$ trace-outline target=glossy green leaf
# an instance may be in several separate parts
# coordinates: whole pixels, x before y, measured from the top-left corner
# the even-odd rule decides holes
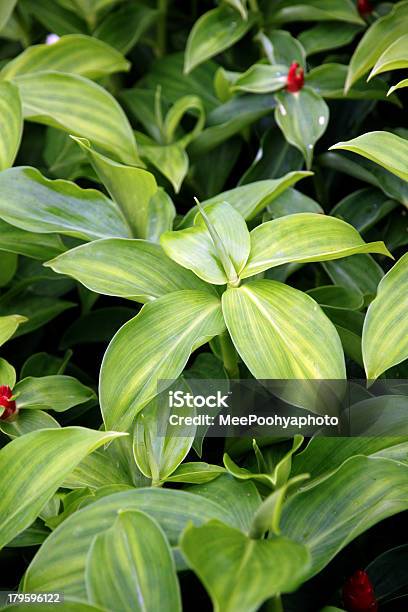
[[[2,253],[1,258],[2,262],[2,266],[0,270],[0,288],[7,286],[12,280],[17,270],[18,260],[17,255],[10,252],[5,252],[7,253]]]
[[[94,392],[74,378],[62,375],[57,375],[53,376],[45,376],[40,378],[28,377],[20,381],[15,387],[13,392],[16,396],[16,404],[19,409],[24,408],[48,410],[59,412],[67,410],[72,407],[88,401],[96,397]]]
[[[188,526],[183,534],[181,541],[181,548],[189,563],[203,583],[211,598],[214,608],[218,612],[234,612],[238,609],[243,612],[254,612],[267,599],[283,592],[291,592],[297,588],[308,565],[309,557],[306,547],[285,538],[276,538],[272,540],[252,540],[241,532],[218,521],[211,521],[200,527]]]
[[[30,411],[32,410],[22,410],[17,416],[10,420],[4,421],[0,421],[0,430],[12,439],[28,434],[34,431],[45,429],[56,428],[60,427],[59,423],[49,414],[40,410]]]
[[[92,34],[125,54],[135,45],[144,33],[156,20],[160,12],[143,4],[127,4],[125,3],[116,11],[108,13],[105,19],[101,22]]]
[[[154,176],[146,170],[118,163],[94,150],[86,139],[73,138],[86,154],[88,159],[95,171],[113,199],[121,209],[135,237],[145,238],[147,229],[148,217],[150,203],[158,188]]]
[[[17,328],[16,323],[14,323],[14,333],[15,337],[24,335],[42,326],[56,317],[63,312],[75,306],[73,302],[57,299],[54,297],[36,295],[28,290],[17,296],[12,292],[8,295],[4,295],[0,300],[0,320],[15,316],[11,314],[17,310],[22,314],[20,321],[21,327]]]
[[[346,90],[350,89],[351,85],[372,68],[383,53],[394,41],[407,32],[408,22],[408,3],[404,1],[396,4],[388,14],[376,20],[366,32],[360,41],[351,59],[346,84]]]
[[[77,247],[54,259],[46,264],[56,272],[73,277],[91,290],[107,295],[130,298],[137,301],[146,302],[171,292],[186,289],[198,289],[211,291],[211,289],[191,272],[173,262],[164,252],[159,245],[143,240],[107,239],[94,241],[88,244]]]
[[[404,254],[379,283],[377,296],[370,305],[365,320],[363,334],[363,353],[367,379],[375,379],[386,370],[408,358],[408,333],[406,313],[408,304],[407,300],[408,274],[408,254]]]
[[[300,41],[285,30],[272,30],[267,37],[272,47],[269,53],[265,45],[263,45],[267,58],[274,64],[284,64],[287,68],[294,62],[298,62],[300,66],[305,67],[305,52]]]
[[[334,261],[324,262],[322,265],[334,283],[343,287],[358,291],[369,298],[375,296],[378,284],[381,280],[384,274],[381,267],[377,264],[371,256],[366,254],[359,254],[351,257]]]
[[[27,592],[39,591],[51,592],[63,586],[65,596],[86,597],[84,574],[87,554],[93,537],[111,527],[119,511],[138,510],[145,512],[160,524],[172,546],[177,546],[180,535],[190,520],[197,525],[212,519],[222,520],[228,525],[245,531],[249,529],[251,517],[259,505],[260,501],[259,495],[252,483],[223,482],[221,492],[215,499],[206,495],[206,489],[221,480],[221,477],[206,485],[194,485],[193,490],[202,494],[161,488],[142,488],[111,495],[75,513],[60,525],[50,536],[34,558],[25,576],[24,587]]]
[[[323,99],[314,91],[306,87],[294,94],[289,92],[281,92],[276,94],[277,104],[275,112],[275,120],[285,136],[289,143],[299,149],[302,153],[305,159],[307,167],[310,168],[312,163],[314,146],[318,139],[322,136],[326,129],[329,118],[329,110]]]
[[[52,45],[42,44],[33,46],[26,49],[12,61],[8,62],[0,72],[0,78],[11,80],[18,76],[50,70],[80,75],[92,79],[97,79],[115,72],[127,71],[131,64],[116,50],[96,38],[79,34],[72,34],[61,38]]]
[[[336,63],[326,63],[316,67],[309,72],[306,78],[307,85],[324,98],[329,99],[382,100],[387,100],[389,94],[387,82],[382,79],[377,79],[369,84],[362,80],[357,81],[345,94],[344,88],[347,75],[347,66]],[[395,96],[388,99],[391,102],[398,103]]]
[[[246,265],[241,274],[241,278],[252,276],[269,268],[291,262],[304,262],[332,260],[359,253],[369,252],[380,253],[391,256],[383,242],[365,243],[355,228],[337,218],[313,213],[298,213],[277,219],[260,225],[251,232],[251,251]],[[290,239],[296,233],[296,242]]]
[[[393,70],[408,68],[408,34],[406,34],[396,39],[384,52],[379,58],[373,68],[369,76],[368,80],[381,73]]]
[[[17,87],[10,83],[4,83],[0,82],[0,171],[12,166],[20,144],[23,127],[23,123],[21,103],[19,93]]]
[[[404,79],[398,83],[390,88],[387,95],[391,95],[393,93],[397,90],[403,88],[408,87],[408,79]]]
[[[102,193],[92,189],[83,189],[71,182],[60,180],[50,180],[44,177],[37,169],[23,166],[9,169],[0,174],[0,217],[9,223],[30,232],[47,233],[60,233],[81,238],[87,240],[109,237],[129,237],[130,231],[123,216],[118,207]]]
[[[332,308],[343,309],[358,310],[363,307],[364,300],[360,291],[356,291],[345,287],[333,285],[329,285],[325,286],[320,286],[307,291],[308,294],[317,302],[322,306],[328,306]]]
[[[355,456],[351,458],[329,477],[313,487],[296,493],[284,505],[281,522],[282,534],[307,546],[311,554],[312,562],[308,577],[313,576],[326,566],[333,557],[352,540],[375,524],[388,517],[407,509],[408,505],[408,489],[407,466],[391,459]],[[314,519],[319,515],[319,521]]]
[[[117,102],[105,89],[82,76],[52,71],[17,76],[14,81],[18,86],[23,106],[23,115],[27,119],[61,129],[71,134],[89,139],[90,142],[115,155],[120,161],[130,164],[138,164],[138,158],[136,145],[133,133],[125,114]],[[86,102],[91,99],[92,106]]]
[[[182,371],[192,351],[210,338],[223,332],[224,326],[219,300],[208,293],[190,290],[181,292],[174,292],[144,306],[138,315],[122,327],[113,338],[104,356],[100,376],[100,402],[105,424],[114,424],[116,429],[125,431],[131,424],[137,413],[158,393],[158,380],[176,379]]]
[[[352,24],[342,23],[322,22],[300,33],[298,38],[308,56],[325,51],[338,48],[348,44],[354,39],[357,33],[361,30],[361,26]]]
[[[18,315],[9,315],[7,316],[0,316],[0,346],[13,336],[20,324],[24,323],[27,321],[26,317]]]
[[[352,0],[331,0],[329,4],[324,0],[309,0],[307,2],[288,0],[280,0],[269,8],[270,18],[274,21],[281,23],[296,21],[343,21],[347,23],[363,24],[364,23],[358,13]]]
[[[194,68],[208,59],[220,53],[234,44],[247,33],[254,23],[253,17],[245,20],[240,17],[234,9],[223,5],[204,14],[196,21],[190,33],[186,47],[184,69],[186,73],[191,72]]]
[[[330,214],[343,220],[354,226],[359,232],[363,232],[369,229],[379,221],[390,213],[394,208],[398,206],[398,202],[388,198],[379,190],[370,188],[365,188],[351,193],[339,202],[332,210]]]
[[[216,238],[207,227],[207,223],[201,213],[197,215],[194,226],[187,229],[164,233],[161,237],[161,244],[166,254],[183,267],[192,270],[195,274],[208,283],[222,285],[228,282],[236,282],[239,274],[247,260],[250,248],[250,236],[244,219],[228,202],[226,201],[210,205],[206,204],[204,210],[215,233]],[[217,236],[222,245],[217,245]]]
[[[351,309],[341,309],[330,306],[323,306],[323,310],[335,326],[341,341],[345,354],[363,368],[363,363],[361,345],[361,339],[364,320],[364,314]]]
[[[336,379],[345,377],[344,357],[339,337],[332,323],[328,320],[314,300],[302,292],[278,282],[263,280],[250,282],[236,289],[229,288],[223,295],[222,300],[223,313],[229,332],[237,350],[253,375],[259,379],[274,378],[278,379],[295,378],[307,378]]]
[[[168,482],[195,484],[204,484],[210,482],[221,475],[225,473],[225,469],[221,466],[209,464],[204,462],[184,462],[169,476],[165,480]]]
[[[60,254],[66,249],[58,235],[47,235],[36,233],[28,232],[0,220],[0,250],[23,255],[44,261]]]
[[[16,373],[14,367],[10,364],[4,359],[0,357],[0,385],[6,385],[13,389],[16,381]]]
[[[324,212],[320,205],[314,200],[296,189],[290,188],[284,192],[269,205],[267,206],[267,210],[264,216],[264,220],[275,219],[294,214],[308,212],[306,213],[324,214]]]
[[[120,612],[130,611],[141,612],[155,612],[159,609],[165,612],[181,612],[181,600],[178,582],[170,547],[162,530],[156,521],[143,512],[133,511],[125,511],[119,513],[112,527],[96,536],[90,547],[85,573],[88,596],[91,603]]]
[[[390,172],[408,182],[408,172],[407,168],[408,162],[408,141],[390,132],[376,131],[367,133],[345,142],[340,142],[329,148],[333,150],[343,149],[360,155],[380,165]]]
[[[164,189],[160,187],[150,200],[147,214],[146,233],[146,239],[155,242],[159,242],[161,236],[165,231],[169,231],[173,229],[173,225],[176,214],[176,210],[171,198]]]
[[[282,65],[271,65],[259,63],[252,66],[235,80],[231,90],[236,91],[243,91],[253,93],[266,93],[276,91],[283,88],[285,86],[287,78],[287,68]]]
[[[0,547],[4,546],[13,538],[31,524],[47,501],[51,498],[66,476],[79,462],[87,454],[99,446],[112,440],[120,434],[113,432],[101,432],[78,427],[69,427],[62,429],[47,429],[33,432],[17,438],[0,450],[0,463],[3,476],[4,493],[1,502],[4,517],[0,539]]]
[[[178,143],[163,145],[158,144],[143,134],[137,133],[140,154],[143,159],[161,173],[171,184],[175,192],[178,193],[187,174],[189,166],[189,159],[184,147]]]

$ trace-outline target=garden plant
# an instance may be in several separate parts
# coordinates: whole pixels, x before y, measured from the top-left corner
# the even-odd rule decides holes
[[[389,612],[408,611],[408,122],[408,1],[323,0],[0,0],[0,592],[3,609],[164,612],[205,610],[219,612]],[[356,414],[379,422],[378,384],[387,418],[380,435],[303,435],[210,437],[208,429],[171,422],[160,398],[171,389],[228,388],[234,381],[329,381],[332,385],[359,380]],[[296,396],[297,411],[323,415],[318,404]],[[195,408],[183,405],[184,414],[195,417]]]

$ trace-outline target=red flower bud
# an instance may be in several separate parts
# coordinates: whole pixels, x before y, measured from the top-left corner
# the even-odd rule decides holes
[[[350,577],[346,581],[343,588],[343,602],[347,612],[378,612],[378,605],[372,584],[366,572],[362,570],[358,570]]]
[[[0,407],[4,407],[4,410],[0,417],[1,420],[5,420],[15,414],[17,410],[16,404],[14,400],[10,400],[13,394],[11,388],[5,385],[0,385]]]
[[[288,92],[295,93],[299,91],[303,88],[304,84],[304,69],[300,68],[298,62],[293,62],[290,67],[288,72],[287,79],[286,88]]]
[[[357,0],[357,5],[360,16],[364,18],[371,14],[373,11],[373,7],[370,1],[371,0]]]

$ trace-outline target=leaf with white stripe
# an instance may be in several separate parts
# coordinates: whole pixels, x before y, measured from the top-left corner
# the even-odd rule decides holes
[[[344,355],[339,337],[334,326],[313,299],[305,293],[276,281],[262,280],[249,282],[238,288],[230,288],[223,294],[222,301],[223,314],[234,345],[251,372],[258,379],[274,378],[279,379],[295,378],[340,379],[345,377]]]
[[[246,265],[241,274],[241,278],[252,276],[269,268],[292,262],[309,262],[333,260],[359,253],[378,253],[392,257],[383,242],[365,243],[356,229],[351,225],[337,218],[313,213],[299,213],[279,218],[262,224],[251,231],[251,251]]]
[[[408,68],[408,34],[406,34],[396,39],[384,52],[378,59],[369,76],[368,80],[381,73],[393,70]]]
[[[0,171],[12,166],[20,144],[23,127],[23,123],[21,102],[18,90],[16,86],[10,83],[0,83]]]
[[[390,270],[379,283],[377,296],[369,306],[364,324],[362,342],[363,356],[367,379],[375,379],[392,366],[396,365],[408,358],[408,252]]]

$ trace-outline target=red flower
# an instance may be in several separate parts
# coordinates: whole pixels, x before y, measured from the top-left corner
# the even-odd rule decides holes
[[[0,385],[0,407],[4,407],[4,411],[0,417],[1,420],[5,420],[15,414],[17,410],[15,401],[10,399],[13,395],[12,391],[10,387],[5,385]]]
[[[347,612],[378,612],[378,605],[372,584],[366,572],[362,570],[358,570],[350,577],[346,581],[343,588],[343,602]]]
[[[304,84],[304,69],[300,68],[298,62],[293,62],[290,67],[288,72],[287,79],[286,88],[288,92],[295,93],[299,91],[303,88]]]
[[[360,16],[364,18],[371,14],[373,11],[373,7],[370,1],[371,0],[357,0],[357,5]]]

